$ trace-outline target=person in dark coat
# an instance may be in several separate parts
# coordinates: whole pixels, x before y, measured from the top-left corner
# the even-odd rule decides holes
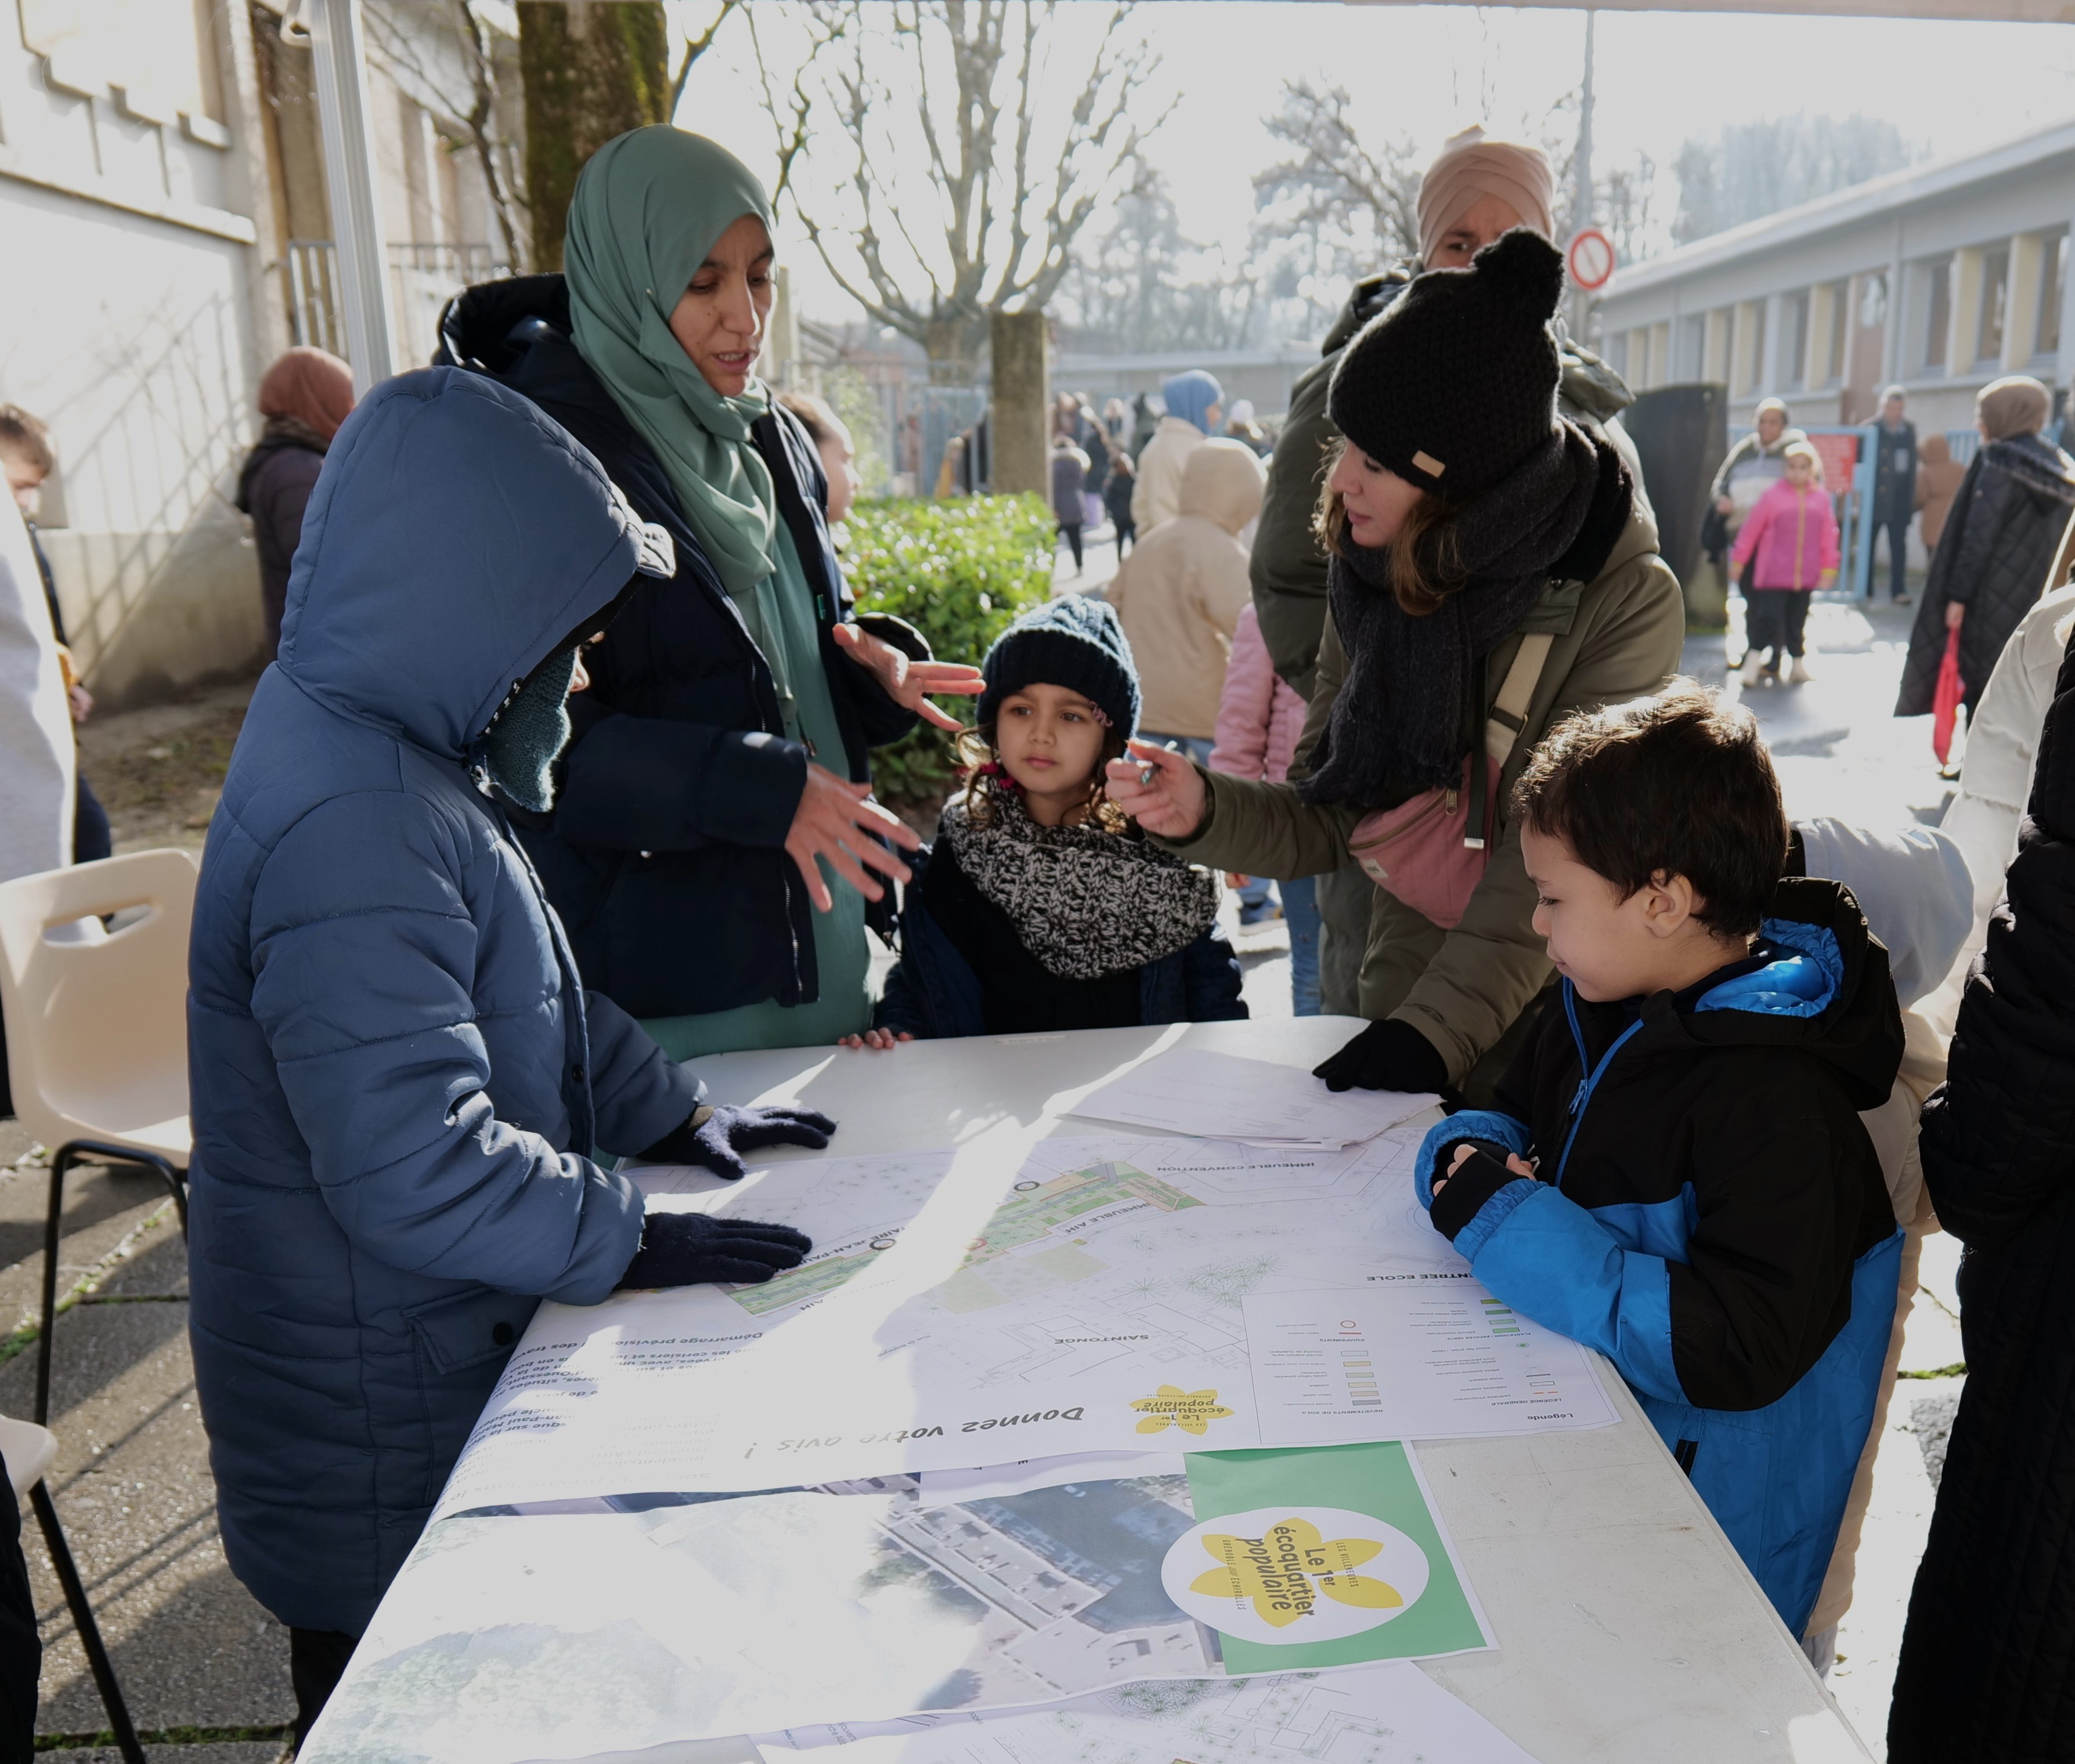
[[[1924,1109],[1920,1145],[1924,1174],[1940,1225],[1965,1244],[1957,1286],[1968,1377],[1949,1440],[1928,1543],[1916,1580],[1899,1663],[1887,1740],[1891,1764],[2030,1764],[2075,1756],[2075,647],[2061,665],[2041,737],[2026,819],[1982,956],[1963,994],[1945,1081]]]
[[[677,547],[677,580],[640,591],[593,652],[553,812],[520,820],[521,837],[569,932],[585,981],[638,1018],[675,1059],[737,1048],[827,1043],[870,1024],[868,924],[891,930],[893,903],[871,872],[899,880],[917,837],[869,797],[869,750],[898,740],[923,717],[949,730],[959,725],[924,694],[978,691],[976,668],[933,663],[922,637],[897,618],[855,615],[826,530],[822,469],[806,432],[754,376],[772,280],[768,201],[748,168],[714,142],[661,126],[616,137],[585,165],[570,210],[566,273],[484,284],[461,295],[444,316],[441,358],[487,373],[532,400],[587,446],[643,517],[669,531]]]
[[[317,348],[297,345],[277,360],[263,378],[258,401],[265,426],[241,469],[235,506],[251,518],[259,560],[267,634],[266,658],[271,661],[278,651],[288,579],[307,506],[329,445],[355,403],[351,371],[346,362]]]
[[[1055,436],[1050,461],[1051,499],[1060,534],[1066,539],[1077,575],[1083,567],[1083,531],[1085,518],[1083,494],[1089,465],[1089,456],[1066,436]]]
[[[1895,709],[1897,717],[1922,716],[1932,713],[1936,680],[1951,629],[1960,631],[1959,667],[1970,721],[2003,649],[2023,616],[2046,590],[2052,563],[2075,510],[2075,461],[2045,441],[2040,433],[2051,408],[2045,386],[2026,376],[2009,376],[1990,383],[1978,395],[1978,422],[1984,443],[1969,465],[1935,554],[1914,625]]]
[[[1919,461],[1916,430],[1906,416],[1906,393],[1900,386],[1891,386],[1883,395],[1880,419],[1874,427],[1875,472],[1871,518],[1874,530],[1887,535],[1890,560],[1891,603],[1900,605],[1910,603],[1906,588],[1907,531],[1916,508],[1916,487]]]
[[[478,375],[435,368],[396,376],[374,391],[339,431],[312,499],[288,592],[280,657],[259,680],[209,832],[189,941],[191,1345],[228,1564],[260,1603],[289,1627],[300,1729],[312,1721],[437,1502],[482,1407],[540,1298],[594,1305],[618,1287],[762,1279],[801,1260],[807,1239],[787,1228],[645,1212],[641,1190],[593,1159],[616,1151],[740,1174],[742,1147],[782,1139],[823,1145],[834,1124],[803,1112],[708,1109],[699,1084],[606,998],[583,990],[562,933],[499,804],[545,799],[581,642],[603,626],[637,576],[668,575],[669,538],[640,523],[591,457],[532,405]]]

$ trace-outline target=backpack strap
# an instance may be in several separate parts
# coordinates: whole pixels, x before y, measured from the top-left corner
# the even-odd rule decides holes
[[[1525,725],[1525,719],[1554,640],[1554,633],[1526,633],[1496,697],[1485,729],[1485,748],[1490,760],[1502,768],[1506,763]]]

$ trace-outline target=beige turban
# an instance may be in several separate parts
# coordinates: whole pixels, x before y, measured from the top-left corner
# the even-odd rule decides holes
[[[2027,376],[2015,375],[2000,378],[1983,388],[1978,395],[1977,411],[1986,437],[1993,440],[2038,432],[2044,426],[2051,412],[2051,395],[2041,382]]]
[[[1493,196],[1513,208],[1523,224],[1550,238],[1555,233],[1553,175],[1546,154],[1535,146],[1487,138],[1481,126],[1472,126],[1449,138],[1423,178],[1416,204],[1422,260],[1432,262],[1444,233],[1482,197]]]

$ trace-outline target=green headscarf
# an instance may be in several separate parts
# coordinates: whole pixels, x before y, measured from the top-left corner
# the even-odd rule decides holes
[[[620,135],[598,149],[580,173],[568,213],[564,255],[576,347],[662,462],[693,528],[732,597],[748,603],[774,570],[775,496],[769,470],[752,439],[752,423],[769,409],[768,393],[753,379],[740,397],[725,399],[712,389],[668,328],[669,316],[723,233],[743,215],[755,214],[771,229],[773,219],[764,188],[742,162],[714,141],[666,126],[650,126]]]

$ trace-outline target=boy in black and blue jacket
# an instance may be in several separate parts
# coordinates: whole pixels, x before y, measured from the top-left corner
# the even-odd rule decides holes
[[[1429,1133],[1419,1161],[1421,1199],[1484,1283],[1520,1312],[1609,1356],[1784,1621],[1801,1636],[1819,1593],[1873,1413],[1892,1320],[1901,1244],[1876,1154],[1858,1114],[1886,1101],[1899,1065],[1903,1036],[1886,954],[1842,884],[1783,875],[1788,835],[1777,781],[1750,714],[1683,680],[1658,696],[1576,716],[1552,731],[1522,774],[1513,800],[1539,901],[1535,923],[1561,977],[1560,994],[1499,1089],[1496,1110],[1458,1113]]]

